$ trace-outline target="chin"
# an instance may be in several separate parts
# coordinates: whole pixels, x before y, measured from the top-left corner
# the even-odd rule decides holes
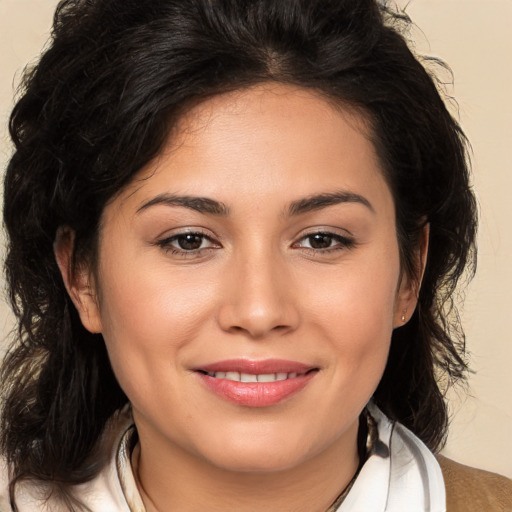
[[[216,447],[210,445],[207,450],[203,451],[203,455],[213,465],[228,471],[243,473],[269,473],[289,470],[299,466],[306,461],[314,457],[316,453],[322,452],[322,448],[312,441],[308,442],[302,438],[294,440],[288,436],[280,436],[274,437],[267,434],[257,439],[257,436],[249,434],[237,442],[233,438],[223,441]]]

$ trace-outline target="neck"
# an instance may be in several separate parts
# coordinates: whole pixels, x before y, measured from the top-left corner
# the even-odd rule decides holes
[[[135,448],[132,459],[134,473],[147,512],[185,512],[203,510],[214,512],[233,510],[240,512],[256,512],[274,510],[300,512],[325,512],[351,481],[359,465],[357,449],[357,423],[347,435],[337,440],[326,450],[292,468],[273,472],[240,472],[220,468],[175,446],[164,448],[158,443],[145,443],[143,436]]]

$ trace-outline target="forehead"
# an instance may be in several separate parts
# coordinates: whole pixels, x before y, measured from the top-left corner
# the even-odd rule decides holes
[[[234,196],[266,202],[277,196],[291,200],[317,193],[334,192],[340,189],[358,193],[369,187],[389,195],[370,135],[369,124],[362,114],[333,102],[315,91],[281,84],[263,84],[246,89],[215,96],[192,106],[176,123],[161,154],[141,170],[122,195],[143,204],[150,196],[165,192],[213,197],[230,203]]]
[[[316,90],[272,82],[261,84],[248,88],[214,96],[189,108],[173,127],[169,137],[167,149],[171,150],[185,146],[199,143],[207,150],[209,142],[213,147],[227,143],[238,144],[241,149],[249,149],[252,144],[270,143],[269,148],[276,143],[294,146],[302,141],[319,145],[329,145],[334,141],[333,137],[337,134],[344,138],[350,137],[354,151],[361,150],[361,144],[370,145],[372,131],[369,122],[363,112],[328,97]]]

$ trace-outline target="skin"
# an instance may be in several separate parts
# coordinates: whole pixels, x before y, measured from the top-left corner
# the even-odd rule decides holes
[[[71,271],[72,236],[62,237],[55,250],[66,284],[87,329],[103,334],[116,376],[130,400],[140,440],[134,459],[147,511],[250,510],[324,511],[351,479],[358,465],[356,442],[359,415],[378,385],[386,364],[392,330],[411,315],[416,305],[415,285],[401,272],[396,232],[394,202],[361,116],[333,105],[312,91],[276,84],[266,84],[214,97],[193,107],[174,130],[164,151],[106,206],[103,215],[96,272]],[[302,362],[319,369],[304,389],[271,407],[243,407],[210,392],[193,369],[204,364],[234,358],[257,360],[276,358]],[[229,210],[225,216],[161,202],[162,194],[205,197],[219,202]],[[290,215],[290,204],[320,194],[342,193],[354,199]],[[175,236],[184,232],[201,232],[201,250],[184,251]],[[325,248],[312,247],[312,234],[330,232]]]

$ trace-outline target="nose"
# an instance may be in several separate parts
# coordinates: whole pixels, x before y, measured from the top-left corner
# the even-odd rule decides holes
[[[220,306],[218,310],[218,322],[222,330],[233,333],[240,333],[254,339],[260,339],[272,334],[284,334],[294,330],[298,327],[300,319],[295,292],[292,275],[285,262],[279,257],[266,252],[255,256],[242,256],[234,263],[225,279],[225,285]]]

